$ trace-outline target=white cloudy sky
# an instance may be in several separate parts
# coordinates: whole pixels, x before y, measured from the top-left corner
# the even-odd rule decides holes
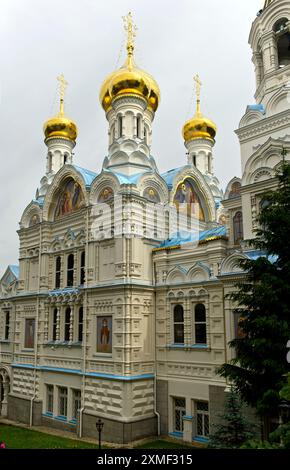
[[[78,124],[79,135],[75,152],[75,163],[98,172],[107,151],[107,127],[104,113],[98,99],[100,87],[106,75],[122,64],[125,56],[123,26],[121,17],[131,10],[138,27],[136,46],[136,62],[155,77],[161,89],[161,102],[153,126],[153,152],[160,172],[186,163],[185,150],[181,134],[182,125],[194,112],[192,77],[198,72],[203,80],[202,111],[217,123],[218,131],[215,152],[215,170],[223,188],[232,177],[240,174],[239,145],[234,132],[248,104],[254,102],[255,79],[248,39],[251,24],[265,1],[261,0],[64,0],[0,0],[0,156],[1,160],[0,173],[0,276],[8,264],[16,264],[18,259],[18,237],[16,232],[22,211],[35,195],[35,191],[45,171],[46,147],[43,141],[42,123],[57,111],[57,76],[63,72],[69,83],[66,111]]]

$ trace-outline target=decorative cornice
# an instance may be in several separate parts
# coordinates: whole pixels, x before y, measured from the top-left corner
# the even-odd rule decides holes
[[[238,136],[239,140],[242,142],[247,140],[251,140],[253,137],[260,136],[264,135],[269,133],[269,131],[278,130],[290,125],[290,114],[289,109],[276,115],[265,118],[263,120],[253,123],[241,128],[236,130],[235,132]]]

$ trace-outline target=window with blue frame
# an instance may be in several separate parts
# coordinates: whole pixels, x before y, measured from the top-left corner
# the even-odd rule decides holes
[[[47,394],[47,399],[46,404],[47,402],[46,411],[48,413],[49,413],[53,414],[53,410],[54,392],[54,386],[52,385],[48,385],[46,386]]]
[[[73,404],[72,415],[72,419],[77,420],[78,416],[78,411],[80,410],[81,406],[81,391],[79,390],[73,390]]]
[[[186,412],[186,398],[182,398],[178,397],[180,398],[174,398],[174,421],[173,425],[174,429],[174,432],[183,432],[183,417],[185,416]]]
[[[173,313],[174,333],[174,344],[184,344],[184,310],[182,305],[175,305]]]
[[[58,413],[59,411],[59,416],[66,418],[67,416],[67,406],[68,396],[68,392],[66,387],[59,387],[59,408]]]
[[[204,438],[208,437],[209,433],[209,409],[208,402],[197,401],[196,404],[196,437],[202,437]]]

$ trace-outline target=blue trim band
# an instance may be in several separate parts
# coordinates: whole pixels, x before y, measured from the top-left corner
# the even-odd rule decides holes
[[[182,438],[183,436],[183,432],[178,432],[177,431],[169,433],[169,437],[170,436],[177,438]]]
[[[209,442],[209,438],[205,437],[198,436],[194,436],[193,439],[193,441],[203,443],[207,443]]]
[[[193,416],[188,416],[190,415],[186,416],[183,416],[183,420],[185,420],[189,421],[193,420]]]
[[[140,380],[153,379],[155,376],[155,374],[147,374],[131,376],[123,376],[111,374],[99,373],[91,372],[87,372],[84,374],[81,370],[73,369],[67,369],[54,367],[44,366],[36,366],[36,370],[47,371],[57,372],[64,373],[79,375],[84,375],[90,377],[94,377],[99,378],[116,380],[123,381],[131,381]],[[19,368],[30,369],[34,370],[35,368],[33,364],[28,364],[12,363],[10,367]]]
[[[54,416],[54,419],[67,422],[67,417],[63,416],[59,415],[61,416]]]

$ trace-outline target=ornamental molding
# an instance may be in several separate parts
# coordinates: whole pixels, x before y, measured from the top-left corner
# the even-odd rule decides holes
[[[252,138],[257,136],[261,136],[265,134],[269,134],[270,131],[282,129],[282,128],[290,125],[290,114],[288,109],[287,111],[283,111],[278,118],[277,115],[268,117],[263,119],[264,122],[260,121],[250,124],[244,128],[241,128],[235,131],[240,141],[243,142],[247,140],[251,140]]]

